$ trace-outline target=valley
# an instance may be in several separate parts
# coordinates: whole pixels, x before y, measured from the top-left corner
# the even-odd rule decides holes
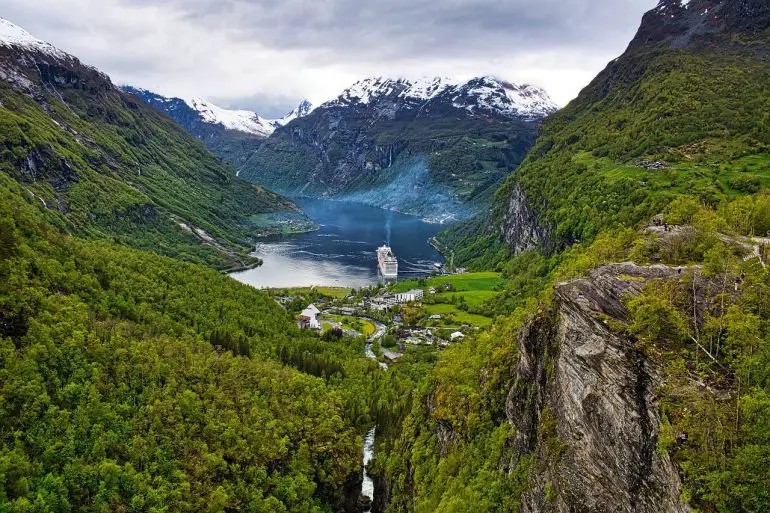
[[[770,509],[770,7],[766,0],[661,0],[647,12],[629,46],[561,109],[542,88],[497,78],[364,78],[316,107],[305,101],[284,117],[275,119],[200,98],[183,100],[113,83],[110,76],[0,18],[0,512],[501,513],[761,513]],[[245,72],[251,29],[223,23],[233,6],[168,15],[168,23],[212,23],[205,50]],[[299,52],[299,41],[328,21],[323,15],[292,19],[290,52]],[[398,280],[378,276],[377,248],[388,245],[398,261]],[[473,36],[511,31],[501,5]],[[185,65],[163,57],[163,65],[146,71],[166,76]],[[295,76],[314,76],[330,45]],[[365,39],[350,16],[345,45]],[[411,45],[415,60],[441,61],[419,45]],[[491,56],[520,50],[513,45],[485,45]],[[473,14],[457,5],[440,7],[462,21]],[[411,22],[400,20],[386,50],[397,54],[397,34]],[[196,85],[214,91],[227,85],[217,78]],[[529,24],[543,14],[521,5]],[[280,83],[282,70],[259,69]],[[460,39],[466,27],[452,25],[451,35]]]

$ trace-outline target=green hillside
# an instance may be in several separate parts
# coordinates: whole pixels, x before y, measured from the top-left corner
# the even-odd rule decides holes
[[[715,2],[665,0],[644,19],[639,34],[624,55],[614,61],[567,107],[546,119],[533,150],[497,193],[493,214],[461,224],[440,237],[454,252],[455,263],[477,269],[499,269],[509,284],[496,301],[501,316],[489,332],[447,349],[423,383],[400,435],[376,465],[388,478],[392,512],[675,511],[652,499],[671,492],[682,510],[705,512],[759,512],[769,509],[770,426],[770,332],[768,328],[768,257],[766,235],[770,228],[770,11],[765,2],[751,0]],[[661,416],[659,432],[640,420],[646,443],[630,454],[614,452],[634,437],[631,431],[610,435],[614,419],[605,413],[619,375],[601,383],[601,376],[617,364],[608,347],[616,336],[625,358],[658,369],[661,386],[645,393],[646,382],[626,382],[641,403],[654,396],[652,410]],[[615,481],[604,483],[599,454],[612,454],[603,464],[624,466],[624,458],[641,458],[643,472],[609,473]],[[651,462],[670,460],[674,476],[662,489],[651,482],[660,471]],[[516,252],[512,247],[534,231],[545,236]],[[602,265],[627,261],[637,275],[623,274]],[[596,459],[579,459],[587,445],[599,441]],[[592,313],[581,333],[579,312],[584,308]],[[664,214],[659,227],[644,231],[658,213]],[[578,404],[564,403],[577,390]],[[651,280],[657,268],[669,276]]]
[[[62,235],[42,220],[42,206],[5,177],[0,177],[0,374],[0,508],[9,511],[220,511],[233,508],[254,511],[325,511],[340,499],[349,473],[359,466],[360,439],[356,427],[367,421],[369,396],[360,388],[376,371],[357,344],[324,342],[300,332],[288,314],[264,294],[209,269],[100,241],[88,241]]]
[[[564,109],[545,119],[539,139],[525,161],[498,192],[493,217],[471,221],[443,235],[441,240],[458,249],[458,262],[483,267],[493,266],[507,256],[496,235],[510,223],[508,209],[513,190],[520,188],[543,228],[549,230],[548,250],[559,250],[577,241],[591,240],[604,229],[638,225],[658,213],[677,195],[686,194],[697,198],[706,205],[716,207],[727,200],[770,186],[770,70],[759,56],[770,44],[768,31],[733,38],[728,42],[681,49],[659,46],[632,46],[622,57],[614,61]],[[649,166],[659,161],[661,168]]]
[[[47,205],[49,217],[72,233],[95,238],[113,237],[121,243],[190,260],[225,266],[249,262],[247,240],[257,233],[305,229],[311,224],[293,203],[287,199],[235,178],[233,170],[214,156],[173,122],[136,99],[114,88],[107,77],[71,58],[57,59],[41,54],[23,59],[13,51],[2,48],[2,65],[26,78],[21,83],[3,82],[0,86],[0,170],[23,184],[28,193]],[[41,78],[28,62],[37,58],[50,75]],[[49,82],[60,84],[55,89]]]

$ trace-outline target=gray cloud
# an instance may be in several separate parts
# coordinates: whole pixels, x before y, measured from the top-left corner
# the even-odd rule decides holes
[[[621,53],[637,28],[643,12],[655,6],[655,0],[182,0],[0,0],[0,15],[110,73],[117,80],[181,96],[201,95],[231,106],[254,108],[261,112],[289,108],[305,96],[316,102],[332,96],[356,79],[372,75],[448,75],[462,78],[480,74],[495,74],[514,81],[534,83],[546,87],[559,102],[566,103],[610,60]]]

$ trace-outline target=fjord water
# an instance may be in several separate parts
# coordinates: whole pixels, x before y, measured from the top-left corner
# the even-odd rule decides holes
[[[316,199],[296,199],[297,204],[321,227],[317,231],[301,234],[266,237],[258,241],[255,254],[264,261],[261,267],[231,274],[238,281],[260,288],[275,288],[317,286],[358,287],[369,285],[378,281],[375,249],[388,241],[399,260],[399,278],[405,278],[428,274],[433,268],[433,263],[441,260],[440,255],[426,242],[447,226],[426,223],[419,218],[360,204]]]

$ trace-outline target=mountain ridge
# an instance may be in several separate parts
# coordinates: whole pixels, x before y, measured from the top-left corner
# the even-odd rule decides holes
[[[287,194],[355,201],[419,216],[427,220],[443,222],[464,218],[486,208],[499,181],[517,166],[533,142],[540,120],[558,108],[543,90],[532,86],[518,86],[489,77],[480,77],[465,82],[439,78],[418,80],[373,78],[358,81],[334,99],[321,105],[308,115],[280,128],[238,168],[241,176],[253,182]]]
[[[122,85],[121,89],[140,98],[158,110],[168,115],[182,124],[189,124],[189,115],[178,114],[177,111],[185,107],[190,109],[190,114],[195,113],[202,124],[219,126],[225,129],[263,138],[269,137],[278,127],[286,125],[293,120],[308,114],[313,110],[313,106],[306,98],[294,109],[281,118],[271,119],[265,118],[253,111],[242,109],[229,109],[221,107],[209,101],[199,97],[186,99],[161,95],[150,90],[126,85]]]
[[[560,109],[542,88],[526,84],[518,85],[490,76],[478,76],[465,81],[457,80],[444,77],[424,78],[413,80],[402,78],[372,77],[361,80],[346,89],[336,98],[321,105],[322,108],[328,108],[355,105],[366,105],[387,99],[398,98],[404,101],[407,107],[412,107],[413,103],[422,104],[441,99],[451,99],[453,107],[466,109],[473,113],[477,111],[514,117],[540,119]]]
[[[0,146],[0,166],[5,173],[23,185],[30,195],[47,207],[49,217],[73,233],[91,237],[117,237],[131,245],[221,266],[243,265],[254,261],[249,256],[248,238],[261,231],[278,231],[312,225],[290,200],[235,178],[234,172],[170,120],[117,88],[106,74],[47,43],[41,41],[7,20],[2,20],[0,35]]]

